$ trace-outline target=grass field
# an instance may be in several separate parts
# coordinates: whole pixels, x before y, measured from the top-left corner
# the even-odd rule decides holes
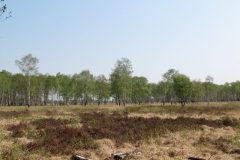
[[[154,160],[161,159],[185,159],[192,157],[214,160],[225,159],[240,159],[240,103],[236,102],[214,102],[209,105],[205,103],[188,104],[184,107],[167,104],[163,106],[159,104],[128,105],[124,107],[111,104],[99,106],[95,105],[83,107],[84,106],[33,106],[29,108],[25,106],[17,107],[0,107],[0,159],[30,159],[51,159],[55,160],[68,159],[75,154],[96,160],[104,159],[115,153],[123,152],[134,153],[128,159],[150,159]]]

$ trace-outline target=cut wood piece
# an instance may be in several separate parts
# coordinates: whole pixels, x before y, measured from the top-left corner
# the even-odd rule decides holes
[[[115,153],[117,154],[113,154],[113,156],[114,160],[125,160],[129,155],[129,153]]]
[[[81,156],[75,155],[74,154],[71,158],[71,160],[91,160],[93,159],[89,159]]]
[[[189,157],[188,160],[204,160],[206,159],[199,158]]]

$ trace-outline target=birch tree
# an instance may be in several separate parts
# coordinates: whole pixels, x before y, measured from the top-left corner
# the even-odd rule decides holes
[[[207,98],[208,105],[210,102],[210,95],[213,89],[213,82],[214,78],[210,76],[207,76],[205,80],[205,85]]]
[[[178,97],[180,102],[182,106],[184,106],[192,91],[192,83],[189,78],[185,75],[183,74],[182,74],[175,76],[173,79],[173,87],[177,96]]]
[[[58,100],[58,104],[60,100],[60,96],[62,99],[62,100],[61,104],[66,105],[68,105],[69,99],[71,98],[73,90],[72,82],[71,77],[70,75],[60,74],[62,73],[57,73],[56,78],[57,76],[57,80],[59,83],[59,89],[58,87],[59,92],[57,96]]]
[[[104,100],[105,103],[106,101],[110,96],[110,86],[109,82],[105,76],[104,75],[100,75],[96,77],[95,78],[95,87],[96,97],[98,101],[98,105],[100,105],[100,103]]]
[[[78,75],[80,76],[80,80],[81,84],[80,86],[82,93],[85,107],[87,105],[91,94],[92,94],[94,86],[94,78],[92,74],[91,74],[89,70],[84,70]]]
[[[50,95],[51,99],[51,105],[55,104],[54,103],[54,96],[57,92],[58,87],[59,85],[56,77],[54,76],[48,75],[47,79],[46,77],[45,87],[45,91],[44,95],[45,93],[45,97],[44,100],[45,98],[44,102],[45,100],[45,104],[47,100],[49,95]]]
[[[173,84],[173,80],[174,76],[180,75],[179,74],[179,72],[177,70],[173,69],[169,69],[167,72],[162,75],[163,79],[160,83],[159,81],[159,87],[160,91],[159,89],[161,96],[162,94],[162,99],[163,105],[164,105],[166,101],[167,93],[172,90],[170,90]],[[171,100],[172,103],[172,94],[174,93],[170,92],[172,93],[169,93]]]
[[[111,91],[112,95],[115,99],[117,104],[121,105],[121,103],[125,106],[127,94],[128,95],[129,95],[131,91],[131,83],[132,71],[133,73],[131,62],[130,60],[126,58],[122,58],[121,60],[117,60],[116,64],[114,69],[112,69],[112,73],[110,75]]]
[[[31,92],[30,94],[31,88],[30,89],[31,85],[31,76],[33,75],[37,75],[38,73],[38,69],[37,65],[39,62],[39,60],[35,57],[34,57],[30,54],[29,54],[25,56],[20,60],[16,60],[15,63],[18,66],[20,70],[25,76],[27,83],[26,90],[27,88],[27,102],[28,100],[27,104],[29,108],[31,104]]]
[[[148,85],[148,81],[147,78],[141,76],[141,77],[136,76],[132,78],[132,98],[134,101],[134,102],[139,104],[143,102],[147,102],[146,101],[150,93],[150,85]]]
[[[192,102],[193,103],[198,101],[202,101],[202,99],[204,95],[204,90],[203,83],[199,80],[193,80],[192,83],[192,93],[190,97]]]

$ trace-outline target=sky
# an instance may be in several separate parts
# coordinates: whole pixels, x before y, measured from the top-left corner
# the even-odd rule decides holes
[[[59,72],[63,74],[71,75],[82,72],[84,70],[88,70],[95,76],[102,74],[108,78],[114,68],[116,61],[122,58],[127,58],[131,61],[133,70],[133,76],[143,76],[147,78],[150,83],[157,83],[162,80],[162,75],[170,69],[174,69],[187,76],[192,80],[196,79],[204,82],[206,77],[209,75],[214,78],[214,83],[219,84],[240,80],[240,0],[203,0],[199,1],[187,0],[123,0],[119,1],[107,0],[74,0],[68,1],[58,0],[45,1],[27,0],[21,1],[5,0],[4,2],[0,2],[0,6],[7,4],[8,9],[4,16],[11,11],[12,17],[3,22],[0,22],[0,70],[6,70],[14,74],[21,72],[15,64],[15,60],[21,60],[22,57],[30,53],[39,59],[39,73],[46,74],[55,75]]]

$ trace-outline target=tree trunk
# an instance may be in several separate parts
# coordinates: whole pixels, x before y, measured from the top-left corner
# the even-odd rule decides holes
[[[27,94],[28,98],[28,102],[27,103],[29,104],[27,104],[29,108],[31,103],[30,90],[30,75],[28,78],[28,85],[27,90],[28,96]]]
[[[0,106],[4,105],[3,104],[3,100],[4,90],[2,93]]]

